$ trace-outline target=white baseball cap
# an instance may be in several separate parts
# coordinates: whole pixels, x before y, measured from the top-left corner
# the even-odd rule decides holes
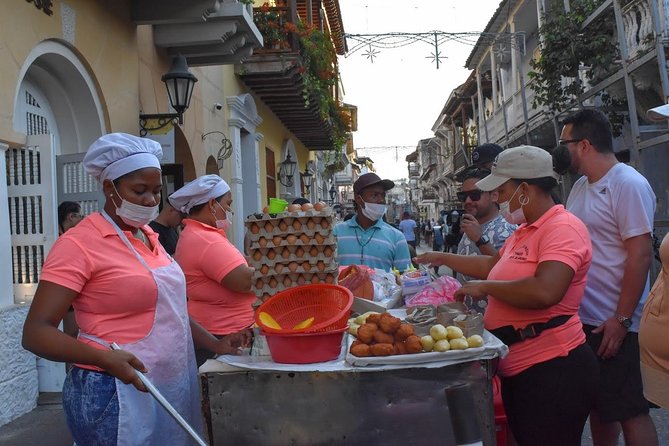
[[[545,150],[535,146],[523,145],[502,151],[496,158],[491,169],[491,174],[480,180],[476,183],[476,187],[483,191],[491,191],[495,190],[510,179],[531,179],[549,177],[557,179],[560,177],[553,170],[552,155]]]
[[[647,116],[650,120],[657,121],[661,121],[669,119],[669,104],[665,104],[648,110],[647,112]]]

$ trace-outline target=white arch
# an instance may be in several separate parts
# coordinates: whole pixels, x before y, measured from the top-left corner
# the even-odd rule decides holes
[[[14,110],[22,99],[19,94],[26,81],[35,85],[43,92],[55,116],[60,139],[61,154],[84,152],[92,142],[107,131],[102,104],[94,78],[80,58],[67,42],[51,39],[41,42],[32,49],[26,58],[20,70],[15,93]],[[25,123],[22,116],[14,114],[13,127],[19,133],[25,133]]]

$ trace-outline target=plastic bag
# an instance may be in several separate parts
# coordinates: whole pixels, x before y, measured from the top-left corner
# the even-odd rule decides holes
[[[401,302],[402,294],[402,288],[397,284],[395,274],[381,269],[373,269],[369,277],[372,281],[374,288],[374,296],[373,300],[381,304],[388,309],[396,307]]]
[[[350,290],[354,296],[370,300],[373,300],[376,293],[370,276],[374,271],[373,269],[362,265],[350,265],[348,266],[339,268],[338,285],[342,286]]]
[[[420,291],[414,295],[405,297],[405,303],[407,307],[412,307],[420,305],[434,305],[435,307],[446,303],[455,301],[454,294],[461,286],[460,282],[454,278],[449,276],[441,276],[426,286]]]

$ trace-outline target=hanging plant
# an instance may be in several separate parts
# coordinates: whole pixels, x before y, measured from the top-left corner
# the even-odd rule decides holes
[[[579,75],[584,69],[586,78],[590,81],[606,77],[608,73],[617,68],[615,61],[620,57],[614,36],[615,22],[611,15],[601,16],[586,26],[582,26],[585,21],[604,0],[571,0],[570,5],[571,11],[557,13],[553,11],[542,16],[542,25],[538,30],[542,40],[541,52],[539,58],[530,61],[531,70],[528,75],[533,82],[529,85],[535,94],[533,106],[547,106],[553,112],[558,113],[571,107],[586,90]],[[612,122],[620,122],[619,117],[613,117]],[[610,110],[609,114],[615,114],[615,110]],[[613,129],[620,132],[621,127]]]

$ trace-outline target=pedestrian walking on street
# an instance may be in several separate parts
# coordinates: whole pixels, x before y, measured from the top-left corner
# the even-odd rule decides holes
[[[652,259],[652,235],[656,198],[647,180],[633,168],[617,161],[614,151],[611,126],[606,115],[596,110],[583,110],[565,118],[559,144],[567,148],[571,160],[570,171],[584,175],[573,185],[567,201],[567,208],[582,220],[589,230],[593,243],[593,261],[579,313],[590,345],[600,359],[601,376],[598,400],[589,419],[595,445],[615,444],[622,428],[626,443],[652,446],[658,443],[655,427],[649,415],[649,405],[643,395],[638,334],[643,307],[649,292],[649,269]]]
[[[404,211],[399,225],[399,229],[403,234],[408,244],[415,248],[416,248],[417,244],[417,236],[416,231],[417,225],[416,221],[411,218],[411,214],[407,211]]]
[[[488,192],[497,191],[501,214],[511,224],[520,225],[495,256],[480,255],[470,256],[431,252],[416,257],[419,263],[448,266],[469,276],[481,279],[468,281],[456,293],[456,299],[489,297],[489,304],[484,316],[484,326],[509,346],[509,354],[499,362],[503,403],[511,430],[520,445],[580,445],[583,429],[597,392],[598,366],[596,357],[586,341],[578,310],[585,286],[592,250],[587,228],[579,219],[554,202],[550,192],[557,186],[551,155],[540,147],[522,146],[505,150],[499,155],[490,175],[475,183],[478,189]]]

